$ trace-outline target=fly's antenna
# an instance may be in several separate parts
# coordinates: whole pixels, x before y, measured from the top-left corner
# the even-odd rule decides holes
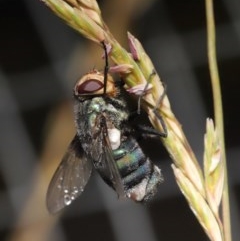
[[[106,94],[107,84],[107,78],[109,66],[108,59],[107,47],[104,41],[102,41],[102,43],[104,51],[105,62],[104,73],[104,95]]]

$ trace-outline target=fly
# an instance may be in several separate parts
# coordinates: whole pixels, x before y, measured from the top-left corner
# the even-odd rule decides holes
[[[55,213],[69,205],[83,192],[92,172],[93,167],[96,169],[105,182],[115,190],[119,197],[127,197],[137,202],[143,202],[151,198],[157,191],[157,189],[162,180],[161,171],[143,152],[133,134],[133,130],[129,123],[130,112],[124,99],[121,94],[123,87],[116,85],[113,79],[108,73],[108,64],[106,47],[103,42],[105,53],[105,69],[103,73],[96,70],[91,71],[78,80],[73,89],[75,122],[77,132],[66,152],[49,185],[47,193],[47,207],[50,213]],[[162,137],[166,134],[160,134]]]

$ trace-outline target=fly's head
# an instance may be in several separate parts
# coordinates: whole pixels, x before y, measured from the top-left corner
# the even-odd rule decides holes
[[[96,97],[101,96],[115,97],[118,93],[118,91],[114,83],[114,81],[112,77],[108,74],[105,76],[107,76],[107,80],[104,79],[104,75],[103,73],[96,70],[94,70],[86,74],[76,82],[76,83],[73,90],[74,92],[74,96],[78,99],[83,101],[83,100]]]

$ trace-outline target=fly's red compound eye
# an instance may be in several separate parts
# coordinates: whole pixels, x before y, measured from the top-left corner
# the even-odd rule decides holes
[[[85,81],[85,82],[78,86],[76,90],[78,94],[83,94],[92,93],[97,91],[101,89],[102,87],[103,89],[104,84],[98,80],[96,79],[92,79]]]

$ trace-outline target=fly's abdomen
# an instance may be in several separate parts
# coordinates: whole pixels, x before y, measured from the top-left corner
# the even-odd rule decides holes
[[[137,142],[134,138],[129,137],[126,141],[123,141],[121,145],[118,149],[114,150],[114,157],[118,167],[125,189],[126,195],[135,201],[145,201],[152,197],[156,193],[158,186],[162,180],[162,176],[160,170],[157,166],[153,164],[149,158],[145,156]]]

